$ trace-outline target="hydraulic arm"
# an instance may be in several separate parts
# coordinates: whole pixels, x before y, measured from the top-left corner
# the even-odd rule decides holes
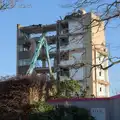
[[[38,42],[38,44],[36,48],[36,50],[33,57],[29,68],[26,74],[28,75],[32,74],[36,66],[36,64],[38,57],[39,57],[42,46],[44,45],[44,46],[46,50],[48,64],[50,73],[50,75],[54,76],[53,75],[51,67],[49,54],[49,50],[46,38],[45,37],[46,33],[43,33]]]

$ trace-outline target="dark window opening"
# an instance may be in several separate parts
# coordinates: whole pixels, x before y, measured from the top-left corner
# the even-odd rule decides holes
[[[60,42],[60,46],[64,46],[69,44],[69,40],[67,39],[61,39]]]
[[[69,69],[65,68],[61,68],[60,71],[61,76],[65,76],[69,77]]]
[[[68,32],[68,28],[66,28],[62,30],[63,32],[63,34],[67,34]]]
[[[64,35],[65,34],[69,32],[68,27],[68,23],[64,23],[66,24],[61,24],[61,33],[62,31]]]
[[[23,45],[23,51],[29,51],[31,46],[31,43],[29,42],[25,42]]]
[[[69,53],[67,52],[62,54],[61,53],[60,60],[69,60]]]
[[[64,28],[68,28],[68,22],[66,23],[61,24],[61,26],[64,30]]]
[[[100,86],[100,91],[102,91],[102,88]]]
[[[101,57],[99,57],[99,62],[101,59]]]
[[[101,70],[99,73],[99,76],[101,76]]]

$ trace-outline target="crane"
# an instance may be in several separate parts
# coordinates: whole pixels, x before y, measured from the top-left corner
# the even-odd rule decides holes
[[[26,75],[31,75],[33,72],[36,66],[36,64],[38,57],[39,57],[42,46],[44,46],[46,51],[48,64],[50,73],[50,74],[53,78],[53,75],[50,62],[49,49],[46,38],[45,37],[46,33],[43,33],[40,38],[38,42],[38,45],[37,46],[34,54],[31,62],[28,70],[26,73]]]

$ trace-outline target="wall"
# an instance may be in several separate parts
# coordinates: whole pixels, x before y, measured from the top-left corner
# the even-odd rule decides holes
[[[74,50],[72,51],[70,51],[69,54],[69,64],[74,64],[83,62],[82,61],[82,54],[84,53],[83,42],[83,36],[79,33],[83,32],[83,29],[80,19],[76,19],[78,20],[69,20],[68,25],[69,29],[69,33],[73,34],[70,36],[69,37],[69,46],[70,50]],[[70,77],[75,80],[83,80],[84,78],[84,68],[82,67],[80,68],[79,66],[79,69],[75,68],[70,69]]]
[[[29,67],[31,60],[32,57],[36,47],[36,44],[34,39],[30,39],[30,36],[28,35],[26,35],[28,38],[27,42],[28,40],[31,44],[31,46],[29,50],[25,50],[27,49],[23,48],[23,45],[26,41],[25,36],[20,29],[20,25],[17,25],[17,51],[16,52],[17,56],[16,60],[17,58],[17,63],[16,68],[17,66],[16,70],[17,68],[17,74],[25,74]]]
[[[96,117],[96,120],[119,120],[120,118],[120,95],[116,95],[118,96],[114,96],[109,98],[78,98],[66,99],[50,100],[47,102],[53,105],[64,105],[62,104],[66,105],[66,103],[69,105],[73,105],[81,108],[85,108],[89,110],[94,117]]]
[[[108,61],[104,59],[107,59],[107,55],[106,44],[105,38],[104,23],[102,22],[92,22],[94,19],[99,19],[97,20],[101,19],[97,16],[93,14],[91,14],[91,19],[92,25],[91,32],[91,36],[92,52],[92,64],[96,64],[96,65],[100,64],[104,67],[103,68],[107,66],[108,65]],[[103,70],[97,67],[93,69],[93,75],[92,73],[93,79],[93,83],[94,89],[93,87],[93,92],[95,96],[100,97],[106,96],[107,98],[109,95],[109,84],[106,83],[109,83],[108,76],[108,70]],[[102,91],[99,90],[102,89]],[[105,82],[100,82],[103,81]],[[104,61],[106,62],[103,62]]]
[[[84,81],[84,85],[85,87],[89,86],[89,91],[88,95],[91,96],[93,93],[93,89],[94,87],[92,83],[93,83],[93,76],[91,74],[91,66],[89,65],[92,65],[92,52],[91,37],[91,28],[87,29],[85,29],[84,39],[83,37],[85,51],[84,58],[83,58],[86,64],[84,72],[86,77],[85,76],[86,79]],[[84,26],[90,25],[91,17],[91,13],[88,13],[84,15],[83,20],[82,22]]]

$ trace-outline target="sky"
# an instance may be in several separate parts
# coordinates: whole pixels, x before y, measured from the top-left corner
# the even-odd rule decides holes
[[[16,26],[17,24],[21,24],[22,26],[26,26],[34,24],[50,24],[56,22],[60,17],[65,15],[73,9],[69,8],[64,8],[60,6],[66,2],[63,0],[19,0],[19,1],[15,8],[0,12],[0,76],[9,75],[15,75],[16,73]],[[115,28],[107,28],[105,32],[106,36],[106,41],[109,46],[109,49],[112,56],[119,56],[120,58],[120,38],[119,36],[120,32],[120,27]],[[120,71],[120,65],[115,65],[115,66],[109,69],[109,78],[111,83],[110,88],[112,96],[114,94],[115,94],[120,91],[120,87],[119,89],[120,83],[120,75],[119,77]],[[119,22],[116,20],[111,22],[112,27]],[[25,6],[27,7],[25,8],[21,8],[21,4]],[[73,0],[69,1],[71,2],[72,1],[73,3]],[[27,6],[30,6],[28,9]],[[68,1],[70,0],[66,0]]]

